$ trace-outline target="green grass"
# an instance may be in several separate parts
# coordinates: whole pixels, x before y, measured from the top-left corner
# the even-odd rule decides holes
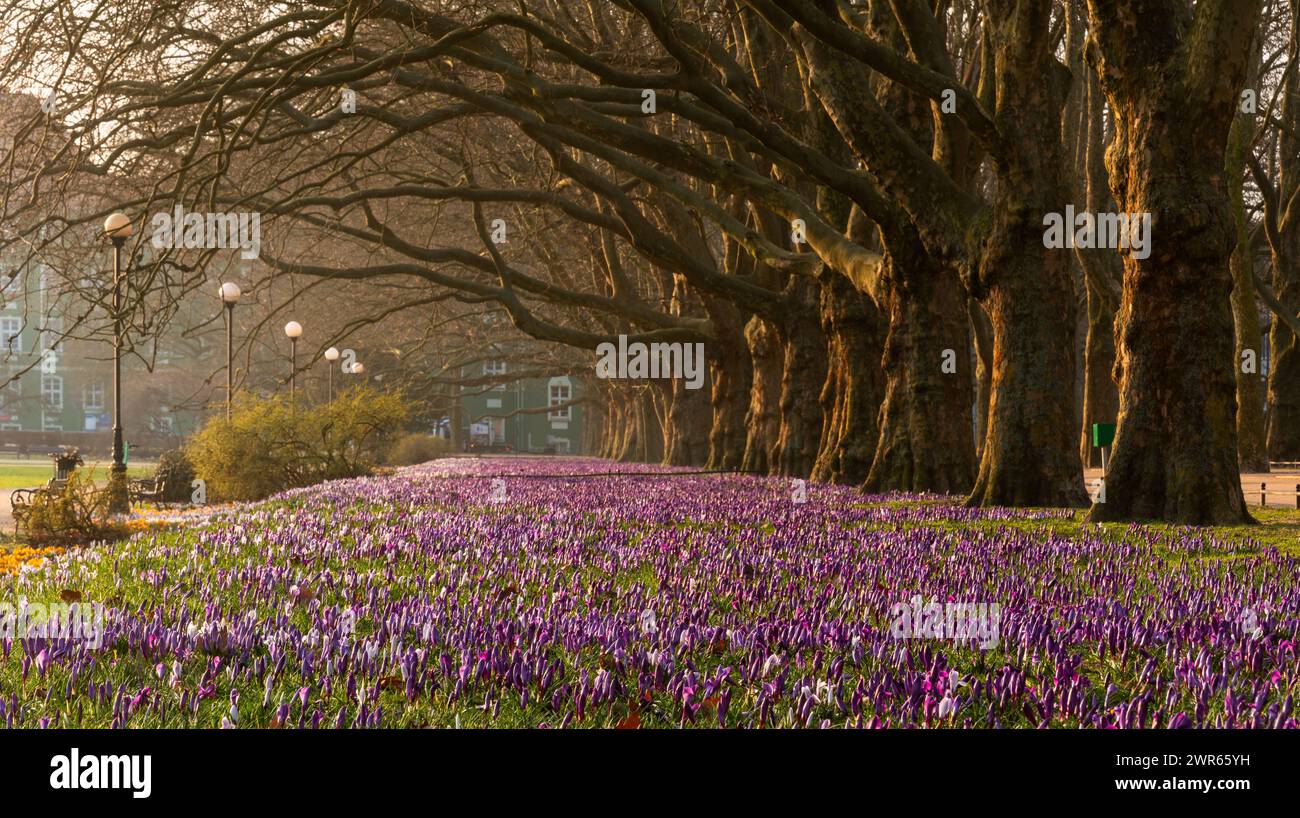
[[[34,459],[30,462],[22,461],[0,461],[0,490],[10,490],[20,488],[30,488],[42,485],[54,476],[53,465],[49,462]],[[145,477],[153,473],[155,465],[151,463],[133,464],[128,466],[128,476],[132,478]],[[93,469],[97,482],[106,479],[110,464],[88,462],[84,468]]]

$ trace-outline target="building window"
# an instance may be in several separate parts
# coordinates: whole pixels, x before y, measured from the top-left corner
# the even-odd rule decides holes
[[[43,405],[47,408],[61,410],[63,406],[63,377],[56,375],[43,375],[41,383]]]
[[[56,412],[46,411],[42,413],[42,431],[46,431],[63,432],[61,418]]]
[[[549,397],[548,406],[553,407],[560,407],[551,409],[548,416],[551,421],[568,421],[571,417],[571,407],[566,405],[572,398],[572,387],[566,378],[551,379],[549,386]]]
[[[483,369],[485,376],[497,378],[502,377],[506,374],[507,370],[506,362],[501,360],[491,360],[485,362]],[[498,383],[491,388],[498,390],[504,390],[506,384],[502,383]]]
[[[17,317],[0,317],[0,341],[6,351],[13,353],[22,353],[22,319]]]
[[[12,271],[0,273],[0,278],[3,282],[0,296],[3,300],[3,309],[8,310],[17,309],[19,305],[22,286],[22,281],[16,270]]]
[[[86,411],[98,411],[103,410],[105,393],[104,386],[101,382],[94,382],[86,384],[83,388],[83,406]]]

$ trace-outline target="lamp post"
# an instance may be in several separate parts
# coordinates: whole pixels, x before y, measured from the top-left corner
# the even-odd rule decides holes
[[[352,374],[363,374],[365,370],[364,364],[360,362],[355,362],[353,365],[351,370]]]
[[[126,272],[123,268],[121,253],[125,241],[132,235],[133,225],[125,213],[115,212],[104,221],[104,232],[114,247],[114,270],[112,300],[114,335],[113,416],[113,461],[110,472],[110,510],[116,513],[129,511],[129,496],[125,484],[125,474],[126,470],[121,419],[121,355],[123,343],[122,304],[121,282]]]
[[[340,355],[340,351],[335,347],[332,346],[324,351],[324,358],[329,362],[327,366],[328,378],[328,401],[332,403],[333,395],[333,363],[339,359]]]
[[[291,412],[294,410],[296,401],[296,346],[297,340],[302,334],[302,325],[295,321],[290,321],[285,325],[284,332],[291,342],[291,367],[290,376],[291,398]]]
[[[226,384],[227,388],[226,415],[227,421],[231,420],[233,400],[233,310],[241,295],[241,288],[235,282],[227,282],[220,285],[220,296],[223,302],[225,310],[227,333],[227,363]]]

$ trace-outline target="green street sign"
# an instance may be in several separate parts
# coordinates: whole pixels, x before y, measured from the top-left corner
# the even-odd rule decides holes
[[[1107,447],[1112,445],[1115,434],[1116,425],[1112,423],[1094,423],[1092,426],[1092,445],[1095,447]]]

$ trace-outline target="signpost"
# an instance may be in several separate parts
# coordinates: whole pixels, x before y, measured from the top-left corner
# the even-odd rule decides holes
[[[1112,423],[1093,423],[1092,428],[1092,445],[1101,449],[1101,466],[1104,474],[1107,468],[1108,450],[1113,443],[1116,425]]]

